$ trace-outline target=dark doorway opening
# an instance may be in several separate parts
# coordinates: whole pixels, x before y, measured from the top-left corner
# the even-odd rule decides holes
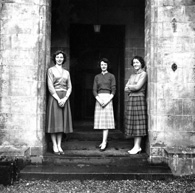
[[[114,74],[116,78],[117,86],[117,91],[113,101],[114,103],[114,112],[115,116],[116,128],[121,129],[123,128],[123,118],[124,94],[123,90],[124,78],[124,48],[125,26],[121,25],[102,25],[99,33],[95,33],[94,30],[93,25],[83,24],[70,24],[70,67],[71,79],[73,87],[71,98],[71,107],[74,125],[74,129],[77,129],[83,125],[87,128],[87,126],[92,127],[93,124],[95,101],[92,90],[93,86],[93,81],[96,74],[100,73],[100,69],[98,69],[98,62],[100,58],[105,57],[109,59],[111,63],[111,68],[110,72]]]

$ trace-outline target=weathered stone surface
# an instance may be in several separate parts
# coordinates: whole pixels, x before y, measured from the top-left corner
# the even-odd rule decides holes
[[[149,88],[154,90],[148,95],[149,111],[149,124],[150,144],[155,144],[155,148],[161,148],[162,144],[166,147],[176,147],[181,146],[182,148],[195,147],[194,134],[195,95],[194,88],[195,88],[194,67],[195,59],[193,50],[195,49],[194,42],[195,32],[194,23],[195,19],[194,14],[195,7],[193,1],[176,1],[172,0],[162,1],[163,0],[158,1],[152,0],[151,2],[147,1],[147,9],[151,10],[147,13],[146,19],[152,22],[146,21],[146,43],[153,48],[146,49],[146,58],[149,60],[147,64],[149,65],[148,69],[151,73],[149,79]],[[172,158],[169,159],[173,166],[173,172],[177,175],[185,175],[190,174],[194,172],[190,170],[191,160]],[[152,150],[151,159],[156,160],[157,155],[164,156],[157,153],[157,151]],[[173,62],[177,65],[177,69],[173,72],[172,67]],[[154,80],[151,78],[153,73],[155,76]],[[173,164],[177,162],[177,166]]]
[[[178,176],[194,174],[194,165],[195,149],[193,148],[172,147],[171,147],[167,148],[165,150],[166,161],[171,169],[173,174]]]
[[[30,154],[30,148],[23,146],[25,147],[16,147],[7,143],[8,144],[4,144],[3,147],[1,144],[0,149],[0,157],[5,157],[3,156],[10,157],[28,157]]]
[[[0,144],[5,146],[9,140],[11,144],[6,145],[19,148],[24,146],[31,148],[35,147],[43,152],[43,146],[45,146],[44,137],[46,103],[46,70],[48,66],[48,62],[50,49],[45,46],[50,45],[47,40],[50,39],[50,13],[48,12],[50,4],[50,1],[44,0],[16,0],[10,3],[6,2],[1,3],[1,19],[0,23],[1,29],[1,38],[0,45],[1,49],[0,54],[0,67],[1,71],[0,78],[0,118],[2,121],[0,125],[1,138],[0,139]]]

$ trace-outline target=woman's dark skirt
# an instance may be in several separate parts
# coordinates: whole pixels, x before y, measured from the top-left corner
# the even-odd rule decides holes
[[[147,109],[145,96],[130,96],[129,99],[127,107],[126,117],[125,122],[125,138],[143,136],[147,135]]]
[[[72,121],[71,111],[70,106],[69,100],[67,100],[64,106],[65,107],[60,107],[56,99],[50,95],[49,96],[47,110],[47,120],[46,133],[69,133],[73,132]],[[59,98],[63,98],[66,94],[66,92],[64,91],[57,92]]]

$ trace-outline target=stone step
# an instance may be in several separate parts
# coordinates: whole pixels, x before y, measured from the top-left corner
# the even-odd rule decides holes
[[[156,180],[164,180],[168,178],[174,178],[170,170],[167,166],[163,164],[159,165],[147,164],[134,166],[116,165],[104,164],[100,165],[80,164],[69,164],[67,165],[29,165],[24,168],[20,173],[20,178],[23,179],[30,180],[39,179],[37,180],[43,179],[56,180],[60,181],[77,180],[120,180],[135,179]]]
[[[74,131],[74,132],[70,134],[68,134],[65,138],[65,140],[69,139],[86,140],[101,140],[102,138],[102,131],[98,130],[95,130],[92,128],[89,129],[87,128],[80,129],[82,128],[75,130]],[[109,130],[108,140],[112,140],[116,139],[120,140],[124,139],[124,134],[119,130],[111,130],[110,132]]]
[[[115,164],[120,163],[129,163],[128,160],[130,156],[127,151],[133,146],[132,141],[126,141],[128,140],[123,141],[115,140],[110,141],[106,150],[107,151],[101,152],[98,147],[99,143],[98,141],[87,141],[71,140],[62,144],[62,147],[65,153],[64,155],[57,156],[52,153],[52,145],[51,143],[49,144],[50,150],[44,155],[43,160],[44,163],[51,164],[49,163],[57,164],[84,163],[100,165],[103,163]],[[136,162],[147,162],[148,157],[146,153],[141,153],[143,154],[134,155],[130,157],[133,158],[133,163],[132,161],[131,165]]]
[[[36,179],[65,180],[85,180],[89,179],[104,180],[114,180],[137,179],[145,179],[149,180],[156,179],[166,179],[173,176],[169,168],[166,164],[150,164],[148,161],[148,155],[143,152],[141,154],[133,155],[129,155],[127,151],[133,146],[132,140],[110,140],[108,148],[104,152],[100,152],[99,148],[95,147],[99,144],[99,141],[73,140],[68,140],[62,145],[66,155],[55,156],[50,150],[43,156],[43,164],[32,164],[25,167],[20,173],[20,178],[29,180]]]

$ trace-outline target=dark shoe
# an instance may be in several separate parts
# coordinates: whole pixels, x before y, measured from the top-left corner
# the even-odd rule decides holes
[[[105,151],[108,146],[108,144],[107,142],[104,148],[100,148],[101,153],[102,152]]]
[[[56,155],[60,155],[60,152],[52,152]]]
[[[98,144],[100,145],[96,145],[96,148],[101,148],[101,145],[103,144]]]
[[[65,154],[64,151],[59,151],[60,155],[64,155]]]

